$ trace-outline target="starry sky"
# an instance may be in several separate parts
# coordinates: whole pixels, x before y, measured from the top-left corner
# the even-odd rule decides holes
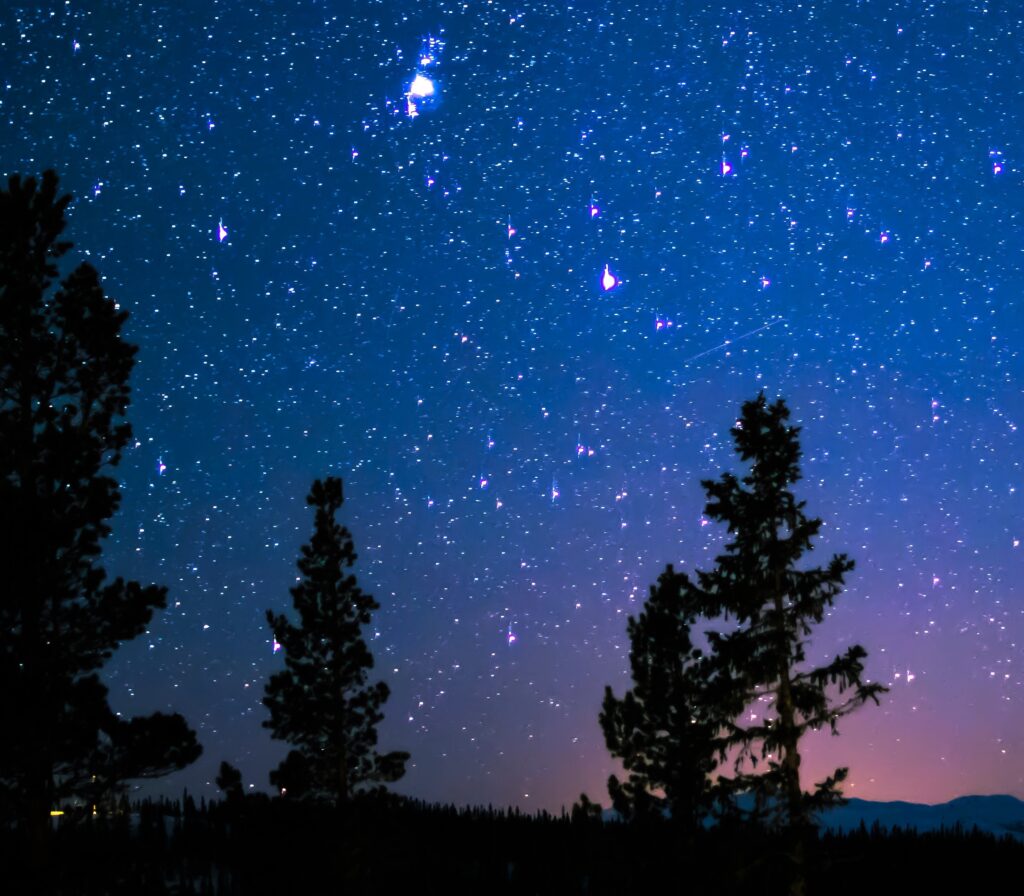
[[[857,641],[869,650],[868,674],[892,692],[805,747],[805,784],[848,764],[850,796],[935,802],[968,793],[1024,793],[1024,395],[1024,309],[1022,9],[992,2],[777,2],[342,0],[11,3],[0,8],[0,157],[3,176],[55,167],[75,199],[68,234],[131,316],[126,335],[140,346],[130,416],[137,437],[119,469],[124,499],[104,555],[108,571],[170,586],[168,608],[106,667],[112,705],[123,713],[181,710],[206,748],[201,761],[158,786],[214,796],[216,765],[228,759],[260,790],[285,748],[261,728],[263,682],[281,664],[263,615],[288,608],[299,547],[313,532],[305,497],[314,477],[341,475],[360,582],[382,603],[366,636],[390,689],[380,746],[413,754],[398,791],[432,800],[555,809],[585,792],[602,802],[612,763],[596,721],[604,685],[628,686],[626,624],[666,563],[707,569],[724,543],[721,528],[703,518],[701,480],[738,468],[729,431],[742,402],[761,391],[788,399],[805,451],[799,494],[826,524],[813,560],[846,550],[858,564],[810,650],[820,660]]]

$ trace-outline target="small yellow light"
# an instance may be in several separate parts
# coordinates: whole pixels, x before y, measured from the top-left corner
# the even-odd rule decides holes
[[[64,810],[50,810],[50,817],[58,817],[64,815]]]

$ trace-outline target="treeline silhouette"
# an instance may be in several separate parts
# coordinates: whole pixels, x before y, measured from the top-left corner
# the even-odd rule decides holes
[[[343,808],[256,795],[236,802],[150,801],[121,806],[122,811],[59,828],[53,842],[55,869],[49,892],[56,894],[194,894],[198,896],[295,893],[598,894],[775,894],[788,888],[785,834],[749,827],[698,830],[689,849],[680,849],[678,829],[669,822],[626,823],[604,822],[578,810],[556,816],[507,810],[430,805],[389,795],[360,795]],[[997,889],[998,883],[1017,879],[1024,864],[1024,841],[961,829],[922,833],[874,828],[839,834],[826,832],[811,846],[806,866],[808,892],[834,895],[1010,892]]]
[[[770,404],[763,393],[744,403],[730,433],[745,474],[704,481],[706,519],[725,525],[729,536],[713,568],[683,573],[668,565],[637,616],[628,618],[632,687],[620,698],[607,688],[598,719],[610,753],[621,761],[627,778],[610,777],[607,788],[619,822],[609,823],[587,795],[558,817],[424,804],[390,794],[385,786],[403,777],[409,753],[377,750],[377,731],[390,688],[370,675],[374,662],[363,633],[379,603],[356,582],[353,537],[335,518],[343,504],[342,480],[331,475],[314,481],[306,501],[314,511],[313,536],[301,548],[290,614],[267,610],[267,622],[284,665],[265,683],[266,729],[292,748],[269,778],[276,796],[245,795],[240,772],[224,760],[216,780],[223,800],[127,803],[126,782],[169,774],[195,761],[203,747],[177,712],[124,718],[111,710],[99,673],[118,645],[141,634],[168,597],[165,587],[109,578],[99,559],[122,495],[113,473],[133,435],[126,417],[136,348],[121,337],[127,313],[104,293],[97,271],[83,263],[59,280],[69,196],[58,196],[56,175],[48,170],[39,182],[14,176],[0,193],[0,584],[0,681],[8,724],[0,741],[0,843],[6,859],[2,884],[36,893],[222,894],[299,892],[600,893],[692,892],[785,894],[976,890],[1023,866],[1024,843],[958,830],[929,834],[877,830],[818,834],[819,812],[842,803],[843,766],[805,792],[800,772],[802,738],[881,698],[887,689],[866,677],[867,650],[856,644],[817,668],[807,659],[811,633],[833,605],[854,563],[842,553],[813,569],[799,564],[823,527],[791,490],[801,477],[799,433],[782,398]]]

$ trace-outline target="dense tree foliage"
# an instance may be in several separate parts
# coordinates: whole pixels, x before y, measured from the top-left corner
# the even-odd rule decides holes
[[[226,761],[222,761],[215,782],[227,801],[232,804],[239,802],[243,797],[242,774],[239,770]]]
[[[0,679],[3,683],[5,732],[0,741],[0,787],[23,824],[29,825],[37,852],[43,848],[52,807],[72,797],[95,801],[129,778],[161,775],[194,761],[201,749],[181,716],[165,714],[123,720],[112,712],[97,672],[120,643],[143,633],[155,609],[165,607],[166,588],[108,578],[98,559],[121,496],[112,473],[132,435],[124,418],[129,400],[129,378],[137,349],[120,335],[128,314],[105,295],[96,270],[86,263],[75,267],[57,286],[58,263],[72,245],[61,239],[70,196],[59,197],[57,175],[47,171],[40,182],[14,176],[0,195],[0,564],[5,578],[0,593]]]
[[[600,720],[610,754],[620,758],[629,776],[624,783],[612,774],[608,786],[614,808],[626,819],[634,820],[653,814],[669,816],[677,825],[694,830],[712,810],[712,776],[722,744],[722,733],[729,719],[728,707],[717,705],[711,661],[695,643],[694,627],[701,609],[689,578],[669,566],[652,589],[640,615],[628,619],[633,687],[620,699],[607,687]]]
[[[344,804],[364,785],[395,781],[404,774],[407,752],[377,753],[377,724],[384,718],[380,708],[390,694],[385,682],[367,683],[367,674],[374,662],[361,631],[380,604],[360,589],[349,569],[357,559],[350,533],[334,519],[343,502],[342,483],[338,477],[315,481],[306,501],[316,509],[312,541],[302,547],[298,565],[302,579],[291,591],[299,625],[293,625],[286,616],[267,611],[268,622],[284,655],[285,669],[270,677],[264,701],[272,716],[265,724],[275,736],[296,746],[271,776],[271,782],[288,796],[310,797]]]

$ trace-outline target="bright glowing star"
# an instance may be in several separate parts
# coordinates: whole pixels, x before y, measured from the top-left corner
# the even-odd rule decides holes
[[[228,232],[224,225],[222,220],[220,220],[218,226],[218,238],[219,242],[223,242],[228,236]]]
[[[499,510],[503,507],[503,503],[500,499],[496,499],[496,509]]]
[[[282,645],[274,638],[272,648],[272,653],[275,654],[282,649]]]
[[[507,235],[510,240],[516,233],[516,229],[512,226],[510,217],[507,222]]]
[[[354,161],[358,156],[359,155],[358,151],[355,147],[351,147],[351,159]]]
[[[407,92],[408,96],[421,98],[432,96],[436,90],[433,81],[421,73],[417,73],[412,82]]]
[[[158,458],[157,463],[157,474],[161,476],[166,472],[167,468],[166,464],[163,462],[162,458]]]
[[[413,118],[417,117],[419,113],[415,104],[412,100],[411,97],[407,97],[407,108],[406,112],[408,117]]]
[[[762,289],[767,289],[771,284],[771,280],[765,276],[760,277],[760,284]]]
[[[600,209],[592,199],[589,205],[589,214],[592,219],[600,215]]]
[[[80,44],[77,40],[73,40],[72,47],[73,45],[73,52],[76,53],[81,49],[81,45]]]
[[[488,477],[482,475],[479,479],[479,489],[486,489],[489,483]]]
[[[742,145],[741,149],[740,154],[741,159],[745,159],[748,157],[749,153],[748,147]]]
[[[433,177],[428,174],[425,179],[425,182],[428,189],[434,185],[435,181]]]
[[[887,244],[890,240],[890,233],[887,231],[882,231],[879,236],[879,240],[881,244]]]
[[[993,175],[999,175],[1003,170],[1003,165],[997,161],[993,163]]]
[[[605,291],[609,291],[619,285],[619,279],[611,272],[608,264],[605,264],[604,271],[601,280],[602,287]]]
[[[550,497],[553,504],[559,497],[560,493],[558,486],[557,481],[553,479],[550,493]]]
[[[728,161],[723,157],[721,164],[721,172],[722,176],[726,176],[730,174],[732,170],[732,167]]]
[[[508,626],[507,637],[507,643],[510,647],[514,643],[515,643],[517,639],[515,633],[513,632],[511,624]]]
[[[852,208],[846,208],[846,218],[848,221],[852,221],[855,215],[856,210]]]
[[[59,817],[64,815],[64,810],[50,810],[50,817]]]
[[[932,265],[932,261],[929,259],[925,259],[923,265],[924,269],[929,269]]]
[[[721,136],[722,142],[723,144],[729,140],[731,135],[727,134],[728,133],[723,133]]]

